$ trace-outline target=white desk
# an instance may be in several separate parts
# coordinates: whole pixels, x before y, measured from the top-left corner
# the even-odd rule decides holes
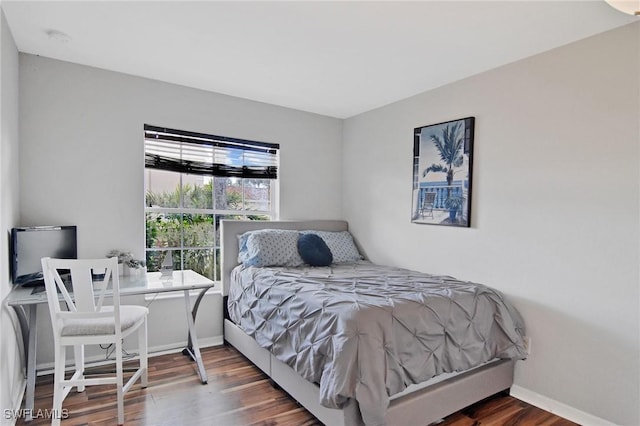
[[[188,346],[183,350],[183,354],[190,356],[196,362],[200,379],[204,385],[208,380],[201,357],[195,329],[195,319],[199,305],[205,293],[216,285],[213,281],[191,270],[173,271],[172,275],[163,276],[160,272],[120,277],[120,296],[151,294],[178,291],[183,291],[188,325]],[[27,384],[25,402],[26,413],[33,411],[36,374],[37,316],[37,305],[47,303],[47,296],[45,291],[33,293],[33,288],[18,287],[16,286],[6,298],[6,303],[15,310],[20,324],[24,347],[27,360],[26,367]],[[190,301],[190,290],[201,290],[192,308]],[[31,417],[24,420],[30,421]],[[63,300],[61,294],[59,300]],[[216,291],[221,293],[220,288]]]

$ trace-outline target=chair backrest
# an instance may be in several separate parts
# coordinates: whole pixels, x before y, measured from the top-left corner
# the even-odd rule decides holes
[[[436,197],[436,193],[434,192],[427,192],[426,194],[425,192],[425,197],[423,203],[425,205],[434,203]]]
[[[105,297],[112,297],[113,311],[110,310],[108,315],[115,318],[116,330],[120,330],[120,307],[118,265],[117,257],[106,259],[63,259],[43,258],[41,262],[54,333],[57,337],[62,326],[61,321],[66,318],[88,319],[94,317],[103,317],[107,315],[99,313],[104,306]],[[62,311],[59,296],[61,294],[68,309]],[[60,271],[69,271],[68,276],[61,276]],[[68,289],[69,281],[71,285],[72,295]],[[112,290],[111,295],[107,295],[108,290]]]

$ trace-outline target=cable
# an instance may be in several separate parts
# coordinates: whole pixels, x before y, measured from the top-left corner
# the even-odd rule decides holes
[[[104,345],[100,344],[99,345],[100,348],[106,351],[105,354],[105,360],[114,360],[117,358],[113,355],[115,351],[115,346],[112,344],[110,344],[105,347]],[[139,355],[136,353],[132,353],[128,352],[123,346],[122,350],[123,360],[127,360],[135,357]]]
[[[156,299],[160,293],[154,293],[153,298],[152,296],[151,300],[144,306],[148,308]]]
[[[100,348],[106,351],[105,354],[105,360],[116,360],[112,353],[116,350],[112,343],[105,346],[103,344],[99,344]],[[139,354],[135,353],[129,353],[123,346],[122,351],[123,355],[123,359],[125,360],[133,358]],[[149,308],[149,307],[156,299],[160,293],[154,293],[153,297],[146,303],[145,307]]]

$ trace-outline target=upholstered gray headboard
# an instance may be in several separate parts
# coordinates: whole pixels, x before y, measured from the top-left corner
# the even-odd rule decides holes
[[[228,294],[230,281],[229,280],[232,269],[238,265],[238,251],[239,249],[237,236],[249,231],[261,229],[276,229],[309,230],[340,231],[348,230],[348,225],[347,221],[333,220],[293,221],[255,221],[221,220],[221,227],[222,251],[221,249],[222,281],[223,293],[224,297]]]

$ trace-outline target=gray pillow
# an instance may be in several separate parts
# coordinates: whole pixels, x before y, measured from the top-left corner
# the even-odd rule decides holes
[[[351,262],[355,262],[363,258],[359,252],[356,246],[352,236],[348,231],[326,231],[309,230],[301,232],[303,235],[310,234],[315,234],[322,238],[329,248],[333,256],[333,263]]]
[[[239,236],[239,248],[238,261],[245,266],[255,266],[259,267],[272,266],[298,266],[304,263],[298,253],[297,248],[298,232],[293,230],[263,229],[262,230],[250,231]]]

